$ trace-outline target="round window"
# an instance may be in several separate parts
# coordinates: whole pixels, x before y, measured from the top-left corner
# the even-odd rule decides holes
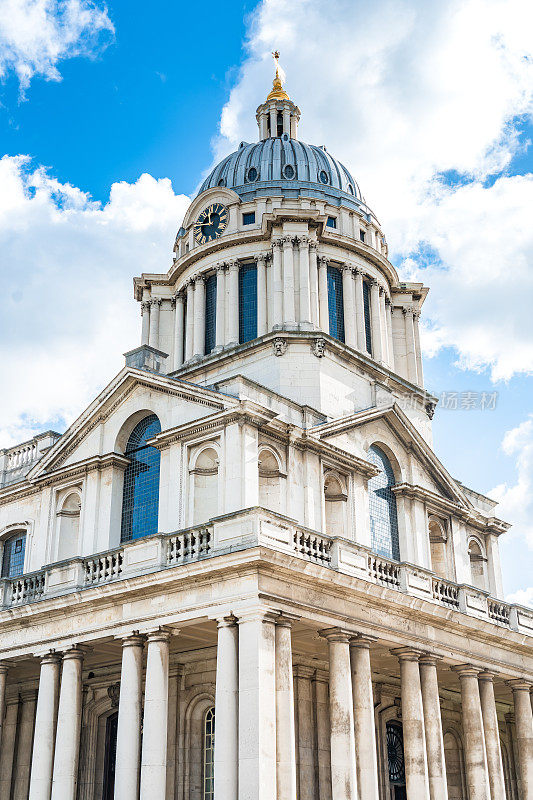
[[[224,187],[226,185],[225,178],[224,180],[223,178],[218,181],[218,186],[220,187]]]
[[[288,164],[284,167],[284,177],[287,179],[293,179],[295,175],[295,171],[292,165]]]
[[[257,180],[258,174],[257,170],[255,167],[251,167],[248,171],[247,178],[249,182],[253,182]]]
[[[321,183],[326,184],[330,183],[329,182],[328,175],[326,171],[325,170],[321,170],[319,174],[319,178]]]

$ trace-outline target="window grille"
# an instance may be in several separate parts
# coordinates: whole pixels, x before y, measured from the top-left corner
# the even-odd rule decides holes
[[[240,267],[239,274],[239,342],[242,343],[249,341],[257,337],[257,270],[255,265],[245,265]]]
[[[24,566],[26,539],[26,533],[20,531],[4,541],[2,564],[2,577],[16,577],[22,575],[24,570]]]
[[[214,748],[215,726],[215,709],[212,707],[206,712],[204,720],[204,736],[203,759],[203,800],[214,800]]]
[[[145,443],[161,431],[161,425],[156,415],[149,415],[139,422],[132,432],[128,441],[125,454],[131,461],[124,473],[123,503],[122,508],[121,542],[157,533],[158,524],[159,475],[160,469],[160,452]]]
[[[395,484],[394,474],[389,459],[379,447],[371,446],[367,455],[370,462],[380,469],[380,473],[369,480],[368,485],[371,537],[371,547],[377,553],[385,557],[399,561],[400,557],[396,499],[392,489]]]
[[[342,276],[340,270],[334,267],[327,267],[328,296],[329,326],[330,335],[339,340],[344,342],[345,338],[344,325],[343,295]]]
[[[363,281],[363,303],[364,317],[365,339],[366,349],[369,355],[372,355],[372,337],[371,326],[370,303],[370,288],[367,281]]]
[[[205,354],[207,355],[214,349],[216,341],[216,307],[217,285],[217,277],[214,273],[206,279],[205,286]]]
[[[388,723],[386,729],[387,750],[388,760],[389,779],[391,783],[401,785],[405,784],[405,769],[403,739],[403,730],[401,725]]]

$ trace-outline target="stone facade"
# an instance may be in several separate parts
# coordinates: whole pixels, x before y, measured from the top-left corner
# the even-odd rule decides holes
[[[402,282],[388,259],[384,235],[350,173],[324,150],[297,141],[299,112],[277,81],[257,113],[260,142],[242,147],[213,170],[185,216],[168,273],[135,278],[135,295],[142,309],[141,346],[127,353],[125,367],[62,436],[50,432],[0,454],[0,541],[3,549],[0,591],[0,798],[17,800],[401,800],[533,800],[532,610],[504,602],[497,541],[509,526],[494,515],[495,502],[455,481],[432,450],[431,421],[436,400],[424,387],[417,319],[428,290],[422,284]]]

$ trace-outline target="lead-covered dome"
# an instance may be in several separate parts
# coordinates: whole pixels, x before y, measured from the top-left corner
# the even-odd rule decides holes
[[[284,133],[281,137],[271,137],[252,144],[242,142],[237,151],[228,156],[215,167],[201,185],[199,193],[211,188],[222,186],[233,189],[245,201],[259,196],[280,194],[292,197],[303,195],[323,198],[338,205],[342,203],[357,207],[364,203],[357,183],[347,168],[327,152],[325,148],[307,144]]]

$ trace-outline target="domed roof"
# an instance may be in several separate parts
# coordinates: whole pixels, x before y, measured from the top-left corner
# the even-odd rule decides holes
[[[214,168],[202,184],[199,193],[218,186],[224,186],[232,189],[244,200],[250,200],[256,197],[279,194],[294,197],[299,195],[324,198],[337,205],[343,204],[357,208],[364,202],[357,183],[345,166],[327,152],[325,148],[307,144],[285,134],[280,137],[271,137],[252,144],[242,142],[237,151],[229,155]]]

